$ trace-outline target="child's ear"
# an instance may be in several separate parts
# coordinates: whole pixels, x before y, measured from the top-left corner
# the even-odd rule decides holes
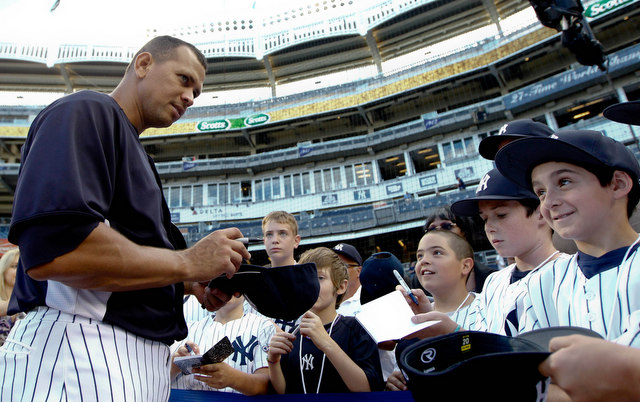
[[[614,197],[617,199],[627,196],[630,192],[633,186],[633,180],[628,173],[620,170],[615,170],[611,182],[611,186],[614,192]]]
[[[474,265],[474,259],[469,257],[462,260],[463,267],[462,265],[462,273],[466,275],[470,274],[471,270],[472,270]]]
[[[300,235],[296,235],[295,237],[294,248],[295,250],[298,247],[301,240],[301,236]]]
[[[338,287],[336,293],[339,294],[343,294],[346,292],[348,284],[348,280],[344,279]]]

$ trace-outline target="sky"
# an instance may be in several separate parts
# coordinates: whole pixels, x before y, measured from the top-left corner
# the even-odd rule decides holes
[[[228,14],[259,12],[265,7],[254,0],[83,0],[0,0],[0,41],[30,41],[42,43],[44,37],[53,43],[57,41],[76,44],[91,43],[112,44],[116,41],[133,46],[141,45],[147,40],[146,29],[160,26],[173,26],[178,27],[201,22],[210,22],[212,14],[218,17]],[[293,2],[284,0],[270,2],[284,6]],[[52,10],[57,1],[58,5]]]

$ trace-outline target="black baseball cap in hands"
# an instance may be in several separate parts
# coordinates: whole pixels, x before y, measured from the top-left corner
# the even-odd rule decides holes
[[[407,381],[407,385],[415,400],[448,400],[533,401],[545,400],[550,378],[541,375],[537,366],[549,356],[549,352],[535,343],[528,340],[485,332],[471,331],[462,331],[418,341],[402,350],[397,364]]]
[[[461,216],[475,216],[479,214],[478,201],[483,200],[523,200],[528,199],[538,201],[538,197],[532,192],[516,184],[502,175],[498,169],[492,169],[483,176],[477,187],[475,196],[454,202],[451,206],[451,211],[455,214]]]
[[[610,120],[620,123],[632,125],[640,125],[640,101],[631,101],[629,102],[625,102],[612,105],[604,109],[603,114],[604,117]]]
[[[599,131],[589,130],[562,130],[549,137],[524,138],[513,142],[507,145],[496,154],[495,162],[498,169],[502,174],[519,185],[531,189],[531,172],[536,166],[548,162],[566,162],[585,168],[611,168],[629,173],[637,187],[640,175],[640,167],[637,160],[631,151],[623,144],[605,135]]]
[[[345,243],[339,243],[332,248],[335,253],[343,255],[358,263],[360,265],[362,265],[362,258],[361,256],[355,247],[349,244]]]
[[[556,327],[547,327],[521,333],[517,335],[518,338],[523,339],[536,343],[545,350],[549,350],[549,343],[553,338],[557,337],[573,335],[582,335],[601,339],[603,338],[599,333],[587,328],[571,326],[558,326]]]
[[[514,140],[527,137],[549,137],[555,132],[545,124],[537,122],[531,119],[521,119],[506,123],[502,126],[497,135],[490,136],[482,139],[479,145],[479,154],[486,159],[493,160],[498,150],[501,143],[506,140]]]
[[[260,313],[270,318],[288,320],[296,320],[313,306],[318,299],[320,287],[315,263],[299,264],[268,268],[249,264],[242,264],[237,272],[230,278],[223,276],[214,279],[209,283],[209,287],[219,289],[228,294],[233,294],[237,292],[243,293],[248,302]]]

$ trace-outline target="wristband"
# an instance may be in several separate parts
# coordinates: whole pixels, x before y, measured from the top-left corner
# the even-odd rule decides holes
[[[454,333],[459,331],[461,329],[461,325],[458,324],[454,330],[453,333],[454,331]]]

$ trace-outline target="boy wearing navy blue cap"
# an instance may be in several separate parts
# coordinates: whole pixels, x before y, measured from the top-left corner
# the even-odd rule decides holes
[[[525,305],[527,312],[523,325],[525,330],[564,325],[580,326],[592,329],[607,339],[640,348],[640,260],[636,259],[639,236],[628,221],[640,197],[640,167],[636,158],[627,147],[597,131],[585,130],[566,130],[547,138],[526,138],[509,144],[496,154],[496,164],[502,173],[517,183],[534,191],[540,199],[542,216],[561,237],[575,240],[578,252],[569,259],[557,262],[552,269],[546,270],[530,280]]]
[[[496,168],[483,175],[476,191],[476,196],[453,203],[451,208],[457,215],[470,216],[479,214],[485,225],[485,232],[491,244],[501,257],[512,257],[516,261],[504,269],[492,274],[487,278],[480,297],[483,307],[488,331],[505,335],[517,335],[519,331],[519,320],[522,313],[522,299],[526,290],[526,284],[531,274],[543,268],[562,255],[555,249],[551,237],[552,233],[539,211],[539,201],[535,194],[518,186],[503,176]]]
[[[494,160],[497,151],[507,144],[515,140],[526,137],[547,137],[553,135],[554,131],[546,125],[535,121],[531,119],[521,119],[512,121],[505,124],[501,127],[497,135],[486,137],[480,142],[478,151],[484,159]]]

